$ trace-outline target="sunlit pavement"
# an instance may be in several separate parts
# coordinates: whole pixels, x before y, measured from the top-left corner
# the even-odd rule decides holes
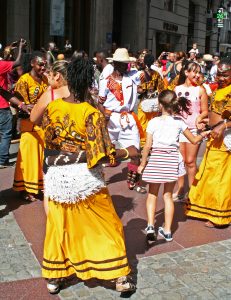
[[[129,260],[132,267],[134,278],[137,284],[137,292],[130,295],[131,299],[216,299],[220,297],[227,299],[231,299],[231,249],[231,228],[219,229],[205,227],[203,221],[188,219],[184,216],[182,203],[175,203],[175,215],[173,227],[173,241],[169,243],[159,238],[154,244],[148,244],[145,235],[146,219],[145,202],[146,196],[127,189],[126,182],[126,163],[121,163],[118,167],[105,169],[105,175],[116,210],[123,223]],[[86,283],[80,282],[72,282],[57,296],[50,296],[47,291],[45,282],[41,277],[40,265],[42,260],[43,250],[43,242],[45,231],[45,217],[42,201],[27,204],[19,198],[17,194],[11,190],[14,168],[0,169],[0,198],[1,202],[0,211],[0,299],[54,299],[58,298],[65,299],[117,299],[121,296],[113,290],[113,286],[93,280]],[[164,217],[163,204],[160,191],[157,210],[156,227],[162,225]],[[201,160],[204,148],[200,150],[198,161]]]

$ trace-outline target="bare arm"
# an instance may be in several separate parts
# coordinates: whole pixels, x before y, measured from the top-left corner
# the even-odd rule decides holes
[[[18,50],[18,54],[16,59],[13,63],[13,68],[17,67],[21,64],[22,50],[25,46],[26,45],[26,41],[24,39],[20,39],[19,49]]]
[[[50,88],[48,88],[42,95],[38,100],[34,107],[33,108],[31,112],[30,117],[31,122],[32,122],[37,125],[41,124],[43,116],[44,113],[48,105],[51,101],[51,99],[50,94],[51,96]]]
[[[196,144],[201,141],[202,141],[202,139],[206,137],[210,132],[211,131],[205,131],[200,133],[199,135],[195,136],[191,133],[191,131],[187,128],[183,133],[188,140],[193,144],[195,145]]]
[[[202,123],[205,118],[208,117],[208,97],[206,92],[204,88],[202,87],[200,87],[200,95],[199,93],[201,100],[200,107],[201,112],[199,116],[197,117],[196,122],[196,127],[199,129],[203,129],[204,125],[203,123]]]
[[[153,138],[152,134],[148,133],[147,133],[146,137],[146,141],[145,145],[143,149],[142,157],[141,161],[140,166],[139,165],[137,172],[141,174],[147,163],[147,159],[151,148],[152,148]]]

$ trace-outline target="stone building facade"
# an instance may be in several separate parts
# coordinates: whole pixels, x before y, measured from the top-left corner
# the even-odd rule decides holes
[[[156,56],[162,51],[176,51],[181,50],[188,51],[191,47],[193,42],[197,42],[200,53],[208,52],[212,53],[217,49],[218,32],[220,38],[219,43],[228,42],[231,36],[230,21],[226,27],[219,32],[213,19],[208,22],[209,18],[221,3],[227,5],[231,0],[217,0],[19,0],[0,0],[0,11],[8,18],[1,18],[0,23],[1,28],[0,35],[0,41],[3,45],[23,37],[31,42],[32,48],[37,49],[46,46],[49,41],[55,41],[61,50],[64,45],[66,39],[70,39],[74,49],[85,49],[91,56],[96,49],[102,48],[107,49],[111,47],[112,42],[116,42],[118,46],[125,47],[135,51],[145,48],[150,49]],[[51,20],[55,21],[54,25],[58,31],[54,31]]]

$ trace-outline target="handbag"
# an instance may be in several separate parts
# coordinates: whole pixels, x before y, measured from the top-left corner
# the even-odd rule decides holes
[[[141,101],[141,107],[142,111],[146,113],[151,112],[157,112],[159,111],[159,107],[158,94],[159,93],[155,92],[149,95]]]

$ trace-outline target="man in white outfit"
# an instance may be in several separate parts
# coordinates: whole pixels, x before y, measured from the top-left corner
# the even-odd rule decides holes
[[[128,152],[125,158],[131,157],[131,161],[128,164],[128,180],[127,180],[129,189],[134,189],[144,194],[145,189],[137,185],[138,177],[137,168],[139,164],[140,150],[140,134],[143,134],[141,127],[139,125],[138,119],[134,112],[134,108],[137,100],[137,87],[141,84],[140,79],[140,74],[136,71],[130,71],[129,69],[132,59],[129,57],[127,49],[123,48],[118,48],[111,59],[114,64],[114,71],[107,78],[103,78],[99,83],[99,107],[108,121],[108,130],[112,143],[120,146]],[[133,148],[133,154],[130,153],[131,145]]]

